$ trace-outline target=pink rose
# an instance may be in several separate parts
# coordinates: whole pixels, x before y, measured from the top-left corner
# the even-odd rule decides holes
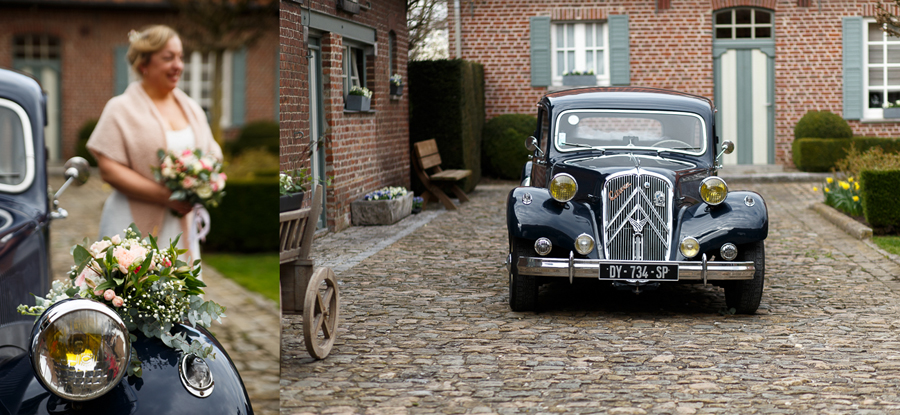
[[[115,296],[112,300],[112,304],[116,307],[122,307],[124,304],[124,299],[118,296]]]
[[[113,243],[109,240],[102,240],[94,243],[90,246],[89,250],[91,254],[92,254],[94,258],[102,258],[105,253],[106,249],[110,247]]]
[[[116,247],[113,253],[113,255],[116,259],[118,263],[118,268],[123,274],[127,274],[128,270],[132,264],[142,262],[148,252],[147,249],[139,245],[133,245],[130,250],[122,247]]]
[[[99,275],[89,267],[85,267],[82,272],[75,280],[75,285],[82,288],[86,288],[86,278],[90,276],[91,277],[95,277]]]
[[[103,294],[103,298],[108,301],[112,301],[116,296],[114,291],[110,289],[107,289]]]
[[[104,292],[102,291],[104,290],[95,290],[94,293],[96,296],[102,296]]]
[[[185,189],[189,189],[193,188],[196,182],[196,181],[193,177],[189,176],[188,176],[183,179],[182,184],[182,185]]]
[[[188,149],[184,149],[181,154],[181,157],[188,157],[192,155],[193,154],[192,150]]]

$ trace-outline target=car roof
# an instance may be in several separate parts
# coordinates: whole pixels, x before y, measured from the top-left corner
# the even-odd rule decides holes
[[[547,93],[540,102],[555,112],[571,109],[609,109],[642,110],[685,111],[696,113],[705,116],[711,115],[715,108],[711,100],[705,97],[664,89],[640,87],[587,87]]]

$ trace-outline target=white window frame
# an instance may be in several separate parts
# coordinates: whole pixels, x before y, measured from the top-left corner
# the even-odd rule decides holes
[[[215,53],[210,51],[204,64],[202,53],[194,51],[186,58],[184,64],[185,68],[178,86],[203,108],[209,110],[212,103],[212,86],[213,72],[215,68]],[[225,51],[223,56],[222,93],[222,112],[220,122],[221,128],[228,128],[232,126],[231,116],[232,108],[232,95],[233,75],[232,71],[233,51]],[[203,80],[203,74],[207,74],[207,79]],[[207,97],[203,96],[206,91]]]
[[[774,13],[770,11],[758,8],[748,7],[739,7],[721,11],[715,13],[713,19],[714,26],[713,35],[716,40],[736,40],[759,39],[774,39]],[[751,10],[751,23],[736,23],[736,14],[738,10]],[[757,11],[767,13],[770,21],[767,23],[757,23],[756,20]],[[716,36],[716,31],[721,28],[729,28],[731,31],[731,36],[727,38],[721,38]],[[737,29],[749,28],[752,36],[748,38],[743,37],[737,38]],[[718,16],[729,12],[731,18],[730,23],[717,23]],[[756,28],[769,28],[769,36],[757,38],[756,34]]]
[[[869,108],[869,94],[870,90],[881,90],[883,93],[883,99],[887,100],[887,96],[888,92],[900,92],[900,83],[890,85],[887,83],[888,79],[888,69],[893,68],[900,69],[900,62],[896,63],[887,63],[888,56],[887,51],[887,46],[890,45],[900,46],[900,39],[891,38],[882,32],[882,41],[869,42],[868,29],[870,23],[877,23],[874,18],[863,18],[863,44],[863,119],[884,119],[883,108]],[[882,45],[883,59],[881,64],[869,64],[869,45]],[[869,72],[871,67],[876,65],[882,67],[883,81],[881,86],[870,86]]]
[[[355,86],[362,87],[365,79],[365,74],[360,74],[359,69],[360,62],[359,61],[362,49],[352,45],[344,46],[342,58],[342,71],[341,75],[342,79],[344,96],[348,96],[350,88]],[[362,71],[366,71],[364,67]]]
[[[35,160],[34,145],[30,119],[26,111],[20,106],[16,102],[2,98],[0,98],[0,106],[9,109],[18,116],[23,132],[25,167],[25,175],[20,183],[12,185],[10,184],[0,184],[0,192],[13,193],[20,193],[26,190],[31,186],[35,176]]]
[[[602,68],[594,68],[597,79],[597,85],[604,86],[610,86],[610,77],[609,73],[610,59],[608,24],[604,21],[592,21],[588,22],[551,22],[551,54],[552,86],[562,86],[562,74],[558,69],[557,52],[561,51],[557,47],[558,36],[557,31],[560,26],[564,27],[568,25],[574,25],[574,44],[572,48],[564,47],[565,52],[571,50],[575,52],[575,68],[566,68],[565,72],[573,71],[587,71],[586,55],[589,50],[594,53],[603,52]],[[595,44],[590,48],[586,46],[585,28],[592,25],[592,31],[596,40],[596,30],[602,30],[603,36],[603,45],[599,46]],[[564,33],[568,32],[563,28]]]

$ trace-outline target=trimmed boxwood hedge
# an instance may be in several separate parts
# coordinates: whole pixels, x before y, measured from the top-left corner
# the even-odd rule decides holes
[[[481,178],[481,153],[482,133],[485,117],[484,94],[484,70],[481,64],[456,59],[450,60],[416,61],[409,62],[408,71],[409,85],[411,154],[415,154],[412,145],[416,142],[435,139],[441,156],[443,169],[467,169],[472,171],[472,175],[461,183],[461,188],[467,192],[473,190]],[[412,173],[414,191],[421,193],[423,188],[414,173]]]
[[[239,136],[234,142],[226,143],[226,150],[232,154],[237,155],[250,148],[261,148],[270,153],[278,155],[280,143],[280,127],[278,122],[270,120],[258,120],[246,124],[241,128]]]
[[[512,179],[520,179],[521,170],[527,161],[530,153],[524,146],[526,138],[533,134],[537,124],[537,116],[526,114],[504,114],[490,119],[484,126],[482,150],[482,165],[484,174],[499,178]]]
[[[794,141],[792,145],[793,161],[797,168],[802,171],[813,172],[826,172],[835,167],[836,162],[846,157],[851,144],[862,153],[871,148],[880,147],[887,153],[900,153],[900,139],[894,138],[862,137],[854,137],[850,139],[822,138],[801,138]]]
[[[900,189],[900,170],[865,170],[860,173],[861,197],[861,201],[865,218],[870,225],[877,228],[900,228],[900,206],[897,202],[897,189]]]
[[[815,111],[813,110],[806,113],[796,124],[794,130],[795,139],[804,138],[848,138],[852,137],[852,130],[848,123],[840,116],[829,111]]]
[[[221,205],[217,208],[210,209],[211,230],[202,246],[203,250],[231,252],[274,252],[278,250],[279,237],[278,232],[278,209],[279,203],[278,178],[270,176],[251,180],[228,180],[225,190],[226,194]]]

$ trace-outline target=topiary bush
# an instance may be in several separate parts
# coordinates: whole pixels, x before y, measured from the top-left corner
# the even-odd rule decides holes
[[[529,151],[524,147],[525,139],[534,133],[537,123],[537,119],[534,115],[522,114],[505,114],[493,118],[486,123],[483,130],[482,157],[482,167],[484,174],[505,179],[519,179],[522,168],[528,160]]]
[[[852,130],[846,120],[836,114],[826,111],[808,111],[796,124],[794,130],[794,139],[807,138],[849,138],[853,135]]]
[[[227,149],[234,155],[241,154],[244,150],[254,148],[261,148],[272,154],[278,155],[280,142],[280,128],[278,122],[269,120],[260,120],[248,123],[242,127],[238,138],[233,142],[227,145]]]
[[[822,138],[796,138],[792,144],[792,156],[794,164],[799,170],[807,172],[826,172],[831,170],[835,166],[837,162],[845,157],[851,144],[851,140],[844,138],[840,139]]]
[[[897,190],[900,186],[900,170],[863,170],[860,175],[860,182],[862,190],[861,194],[863,213],[867,222],[875,228],[897,229],[900,225],[900,204],[896,203]]]
[[[86,144],[96,126],[98,120],[92,119],[85,122],[78,132],[77,136],[76,151],[76,155],[84,158],[89,162],[91,166],[97,167],[97,161],[86,147]]]

